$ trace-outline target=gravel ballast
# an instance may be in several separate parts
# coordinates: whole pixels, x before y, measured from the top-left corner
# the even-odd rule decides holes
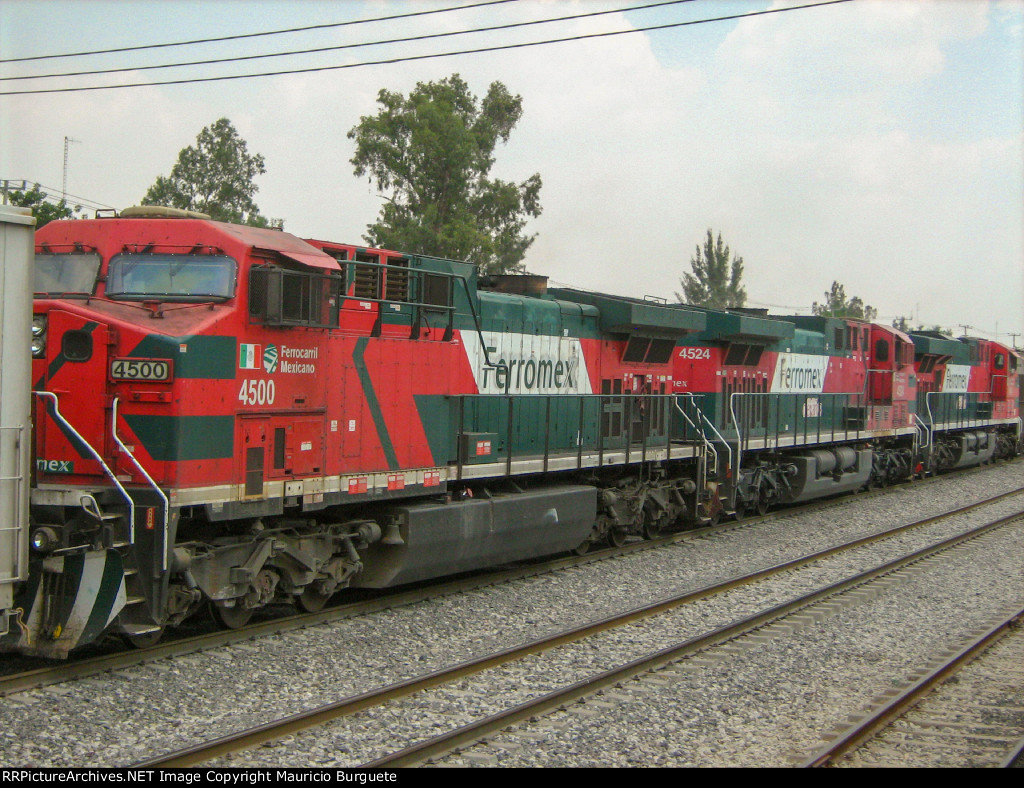
[[[1018,462],[869,497],[852,496],[821,511],[788,517],[691,542],[293,632],[11,696],[0,710],[0,733],[5,766],[119,766],[329,702],[590,620],[805,553],[1021,486],[1023,465]],[[777,765],[814,737],[837,701],[848,711],[852,701],[848,689],[831,690],[812,681],[825,672],[855,684],[876,667],[881,678],[914,661],[911,643],[923,653],[979,616],[999,587],[1024,598],[1020,538],[980,555],[975,574],[922,585],[910,599],[928,600],[928,607],[889,600],[892,610],[853,608],[802,634],[808,641],[774,640],[763,648],[791,657],[777,677],[750,654],[722,663],[720,671],[684,671],[672,679],[673,698],[662,703],[647,693],[640,703],[615,702],[583,723],[570,720],[558,735],[538,732],[536,747],[507,749],[499,759],[489,750],[478,762],[505,765]],[[765,591],[747,590],[636,628],[624,639],[595,639],[540,663],[524,662],[512,667],[482,694],[472,683],[424,701],[418,712],[381,710],[378,722],[348,720],[224,762],[234,765],[342,766],[361,763],[406,732],[413,736],[463,723],[487,708],[545,692],[565,680],[717,621],[734,619],[765,603]],[[768,750],[752,748],[764,736],[755,729],[770,709],[785,710]],[[898,613],[904,615],[903,629],[874,631],[872,621],[887,621]],[[754,703],[736,687],[754,688],[764,702]],[[607,737],[585,751],[568,744]],[[621,708],[625,719],[612,725],[608,713]],[[906,622],[917,620],[928,625],[909,629]],[[807,569],[800,582],[816,582]],[[847,572],[836,566],[814,572]],[[639,732],[657,732],[653,742]]]

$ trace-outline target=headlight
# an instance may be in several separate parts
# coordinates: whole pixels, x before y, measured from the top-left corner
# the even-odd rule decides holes
[[[47,328],[47,319],[46,315],[33,315],[31,330],[32,339],[31,344],[32,356],[35,358],[42,358],[45,354],[45,335]]]
[[[35,529],[31,535],[31,545],[34,550],[41,552],[50,552],[60,546],[60,538],[56,530],[50,527],[43,526]]]

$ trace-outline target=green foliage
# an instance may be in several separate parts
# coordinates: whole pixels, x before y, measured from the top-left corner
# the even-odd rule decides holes
[[[249,155],[246,144],[228,119],[222,118],[211,126],[203,128],[197,137],[197,146],[182,149],[169,177],[159,176],[142,201],[142,205],[159,205],[206,213],[216,220],[265,227],[269,225],[267,219],[260,215],[253,198],[258,189],[254,182],[255,177],[266,172],[263,155]]]
[[[853,297],[847,301],[844,286],[836,281],[834,281],[829,292],[824,293],[826,301],[820,304],[816,301],[812,305],[812,312],[816,315],[835,317],[845,317],[872,321],[876,318],[878,313],[876,309],[864,303],[860,297]]]
[[[953,337],[953,331],[936,324],[930,327],[928,327],[919,322],[915,328],[910,319],[902,315],[892,321],[892,326],[897,329],[905,333],[918,332],[929,332],[942,334],[951,338]]]
[[[709,227],[703,250],[697,245],[695,256],[690,261],[693,273],[685,273],[680,282],[684,290],[684,294],[676,293],[676,298],[685,303],[715,309],[722,309],[743,307],[746,301],[746,290],[740,283],[743,272],[743,258],[734,256],[730,262],[730,248],[724,244],[720,232],[715,242],[712,231]]]
[[[540,216],[540,174],[535,174],[519,184],[488,178],[497,141],[507,142],[522,113],[521,96],[512,96],[502,83],[494,81],[480,103],[457,73],[439,82],[418,83],[408,96],[382,89],[378,95],[379,113],[364,117],[347,135],[355,141],[356,153],[351,160],[356,176],[368,176],[384,194],[387,202],[363,238],[373,246],[471,261],[487,274],[521,271],[523,257],[536,236],[523,234],[527,216]]]
[[[24,191],[17,190],[10,192],[7,196],[7,200],[11,205],[30,208],[37,221],[36,226],[37,230],[52,221],[73,218],[82,211],[82,207],[77,205],[72,209],[63,198],[56,204],[46,201],[47,194],[41,189],[40,184],[36,183],[32,188]]]

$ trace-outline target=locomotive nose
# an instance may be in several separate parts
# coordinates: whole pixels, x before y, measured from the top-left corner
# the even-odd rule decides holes
[[[32,327],[42,347],[34,363],[33,389],[37,392],[37,437],[36,472],[44,477],[101,476],[105,474],[96,457],[105,455],[107,447],[108,369],[108,348],[112,333],[105,324],[59,309],[52,309],[38,316]]]

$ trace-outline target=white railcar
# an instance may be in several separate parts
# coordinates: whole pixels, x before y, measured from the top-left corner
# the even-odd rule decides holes
[[[35,220],[29,209],[0,205],[0,636],[18,621],[13,601],[14,584],[26,578],[28,557],[29,487],[31,476],[31,344],[34,238]]]

